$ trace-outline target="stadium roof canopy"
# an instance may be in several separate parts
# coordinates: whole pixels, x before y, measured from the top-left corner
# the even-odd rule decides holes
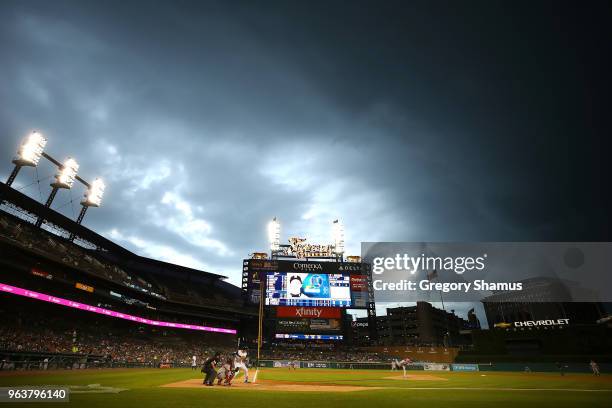
[[[177,274],[198,275],[216,280],[228,277],[216,274],[145,257],[138,255],[63,215],[22,193],[0,182],[0,198],[2,202],[9,203],[21,211],[26,213],[33,219],[40,217],[66,233],[75,235],[77,244],[80,240],[90,243],[93,247],[85,247],[89,249],[97,249],[102,251],[102,255],[116,262],[134,269],[162,269],[168,272],[173,272]]]

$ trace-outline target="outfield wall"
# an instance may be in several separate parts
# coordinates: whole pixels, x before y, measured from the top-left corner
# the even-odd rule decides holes
[[[391,370],[391,362],[351,362],[307,361],[275,360],[260,360],[258,367],[283,368],[289,368],[292,362],[296,368],[318,368],[341,369],[368,369]],[[406,366],[406,370],[417,371],[451,371],[451,364],[443,363],[432,362],[428,363],[413,363]],[[477,365],[470,365],[476,367],[476,369],[465,369],[462,371],[476,371]],[[469,366],[467,363],[460,366]]]
[[[527,371],[536,372],[555,372],[559,373],[562,371],[566,373],[592,373],[591,369],[588,363],[561,363],[562,369],[555,363],[537,363],[525,362],[523,363],[502,363],[478,364],[480,371],[506,371],[523,372]],[[612,364],[606,363],[599,365],[601,373],[612,373]]]
[[[279,360],[260,360],[258,366],[261,367],[288,368],[291,362],[295,363],[296,368],[319,368],[342,369],[383,369],[390,370],[390,363],[378,362],[340,362],[318,361],[301,361]],[[419,369],[418,367],[413,369]]]
[[[592,373],[589,364],[585,363],[560,363],[561,367],[555,363],[493,363],[485,364],[463,363],[450,364],[433,362],[425,363],[412,363],[405,368],[412,371],[428,371],[483,372],[491,372],[495,371],[500,372],[533,372],[580,373]],[[358,369],[366,369],[391,370],[391,364],[384,362],[340,362],[318,361],[294,361],[296,368]],[[259,367],[280,368],[289,368],[291,360],[260,360],[258,365]],[[612,373],[612,364],[600,364],[600,369],[602,373]]]
[[[553,363],[560,362],[580,364],[587,363],[592,359],[600,364],[605,363],[612,364],[612,354],[597,354],[593,353],[588,355],[582,354],[578,355],[574,354],[546,354],[530,355],[526,356],[522,355],[496,354],[484,354],[472,352],[461,352],[457,357],[454,362],[459,363],[470,363],[489,364],[490,362],[505,363],[515,363],[522,364],[528,361],[533,364],[536,363]]]
[[[408,358],[414,361],[425,361],[435,363],[453,363],[459,352],[459,348],[451,347],[417,346],[371,346],[369,347],[360,347],[357,351],[365,351],[371,353],[378,353],[382,355],[397,357],[400,359]]]

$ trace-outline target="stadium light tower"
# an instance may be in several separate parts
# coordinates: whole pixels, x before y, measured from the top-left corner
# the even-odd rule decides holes
[[[268,225],[268,239],[270,244],[270,248],[272,253],[279,250],[280,246],[280,223],[275,216]]]
[[[88,207],[99,207],[101,204],[103,195],[106,187],[102,179],[96,178],[92,183],[88,185],[87,191],[84,196],[84,198],[81,202],[82,207],[77,219],[77,224],[81,224],[87,211]],[[69,240],[73,241],[75,237],[75,233],[71,233]]]
[[[103,195],[106,187],[102,179],[96,178],[89,186],[84,199],[81,203],[84,207],[99,207],[101,204]]]
[[[56,180],[50,184],[53,188],[45,204],[48,209],[51,205],[57,193],[60,188],[67,189],[71,188],[77,176],[79,166],[75,159],[69,157],[61,165],[58,172],[55,176]],[[42,217],[39,217],[35,226],[40,227],[43,221]]]
[[[18,149],[17,157],[13,161],[15,166],[8,179],[6,185],[10,187],[14,181],[21,168],[22,167],[27,166],[36,167],[44,151],[44,149],[47,143],[47,139],[40,133],[34,130],[24,141]]]
[[[332,234],[334,242],[334,252],[338,258],[342,258],[344,251],[344,227],[342,223],[337,218],[332,225]]]

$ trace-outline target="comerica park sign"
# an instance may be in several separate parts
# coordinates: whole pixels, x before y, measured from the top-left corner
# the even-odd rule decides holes
[[[289,245],[282,247],[278,250],[277,255],[286,256],[293,256],[300,259],[311,258],[326,258],[335,256],[335,246],[331,245],[311,244],[306,242],[306,238],[292,237],[289,240]]]

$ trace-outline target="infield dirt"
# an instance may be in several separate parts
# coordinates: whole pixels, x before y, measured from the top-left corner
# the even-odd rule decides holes
[[[241,381],[237,381],[230,386],[217,385],[210,387],[203,386],[201,379],[191,379],[163,385],[160,387],[173,388],[205,388],[213,390],[226,389],[248,389],[264,391],[282,391],[305,392],[350,392],[380,389],[383,387],[352,386],[342,385],[324,385],[313,383],[293,383],[285,381],[263,380],[259,380],[255,383],[245,383]]]
[[[264,391],[315,392],[353,392],[369,390],[382,389],[386,387],[345,385],[337,384],[324,384],[313,382],[297,382],[259,379],[256,383],[244,383],[241,378],[231,384],[231,386],[217,385],[210,387],[203,386],[201,379],[190,379],[167,384],[160,386],[167,388],[196,388],[219,389],[250,389]],[[414,375],[410,374],[405,377],[401,375],[385,377],[385,379],[410,381],[447,381],[447,379],[431,375]]]

